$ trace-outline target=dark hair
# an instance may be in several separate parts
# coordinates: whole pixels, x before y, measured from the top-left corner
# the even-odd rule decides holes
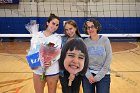
[[[80,32],[76,23],[74,20],[69,20],[65,22],[64,27],[64,33],[67,37],[66,31],[65,33],[65,28],[66,24],[70,24],[71,25],[75,28],[76,28],[76,35],[80,37],[81,37]]]
[[[83,29],[86,34],[88,34],[87,31],[87,22],[92,22],[97,30],[97,32],[98,34],[101,29],[101,23],[100,25],[99,21],[95,20],[97,19],[92,18],[87,20],[86,21],[83,26]]]
[[[84,67],[82,71],[79,72],[79,74],[84,75],[86,73],[89,61],[88,53],[87,48],[85,44],[82,39],[78,38],[75,38],[69,41],[64,45],[62,49],[61,54],[59,61],[60,70],[66,70],[64,66],[64,62],[66,55],[67,51],[70,50],[70,51],[75,50],[73,49],[80,50],[83,54],[84,52],[85,58]]]
[[[56,19],[60,21],[60,18],[54,14],[50,13],[50,17],[49,15],[47,22],[50,23],[50,21],[53,21],[51,20]],[[49,25],[46,25],[46,29],[48,26]]]

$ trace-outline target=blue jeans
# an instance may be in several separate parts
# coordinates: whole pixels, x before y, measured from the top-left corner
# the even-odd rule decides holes
[[[84,76],[82,80],[83,89],[84,93],[110,93],[110,75],[105,75],[105,77],[104,77],[99,81],[92,84],[88,82],[90,81],[85,77],[87,76]],[[95,76],[95,74],[92,75]]]

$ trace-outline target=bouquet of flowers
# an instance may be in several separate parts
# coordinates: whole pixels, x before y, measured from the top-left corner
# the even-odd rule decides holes
[[[43,71],[43,73],[41,77],[41,80],[44,80],[45,78],[45,74],[46,70],[48,67],[49,66],[45,66],[44,63],[48,63],[52,65],[55,61],[56,57],[60,54],[61,51],[59,47],[58,49],[56,45],[55,47],[55,44],[50,42],[46,45],[44,45],[42,44],[39,51],[39,57],[40,61]]]
[[[57,48],[54,43],[49,42],[49,43],[45,45],[43,44],[41,44],[38,52],[34,53],[31,54],[26,56],[28,63],[31,68],[32,69],[36,69],[36,68],[41,66],[43,71],[41,78],[41,80],[44,80],[45,78],[45,74],[47,68],[49,68],[45,66],[44,63],[50,63],[52,65],[55,61],[57,57],[60,53],[61,52],[60,48]]]
[[[25,28],[31,33],[29,34],[34,34],[38,32],[39,26],[40,25],[36,23],[36,20],[30,20],[30,22],[29,23],[25,25]]]
[[[50,42],[46,45],[44,45],[42,44],[39,51],[39,55],[41,63],[41,64],[43,67],[48,68],[43,65],[44,61],[46,63],[53,61],[60,53],[60,48],[58,48],[56,47],[58,46],[54,47],[55,44]]]

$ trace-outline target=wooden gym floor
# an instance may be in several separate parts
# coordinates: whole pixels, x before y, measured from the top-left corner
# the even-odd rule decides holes
[[[0,93],[34,93],[32,78],[32,72],[27,63],[25,58],[26,54],[26,50],[29,48],[30,44],[29,42],[0,42]],[[112,47],[113,51],[113,58],[111,66],[111,92],[109,93],[140,93],[140,69],[140,42],[111,42]],[[57,93],[61,93],[61,87],[59,82],[58,81]],[[84,93],[82,91],[82,87],[81,86],[80,93]],[[47,89],[46,87],[45,92]]]

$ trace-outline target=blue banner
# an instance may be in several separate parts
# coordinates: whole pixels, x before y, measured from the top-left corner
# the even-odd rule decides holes
[[[0,0],[0,4],[1,3],[7,4],[5,3],[10,4],[19,4],[19,0]]]

